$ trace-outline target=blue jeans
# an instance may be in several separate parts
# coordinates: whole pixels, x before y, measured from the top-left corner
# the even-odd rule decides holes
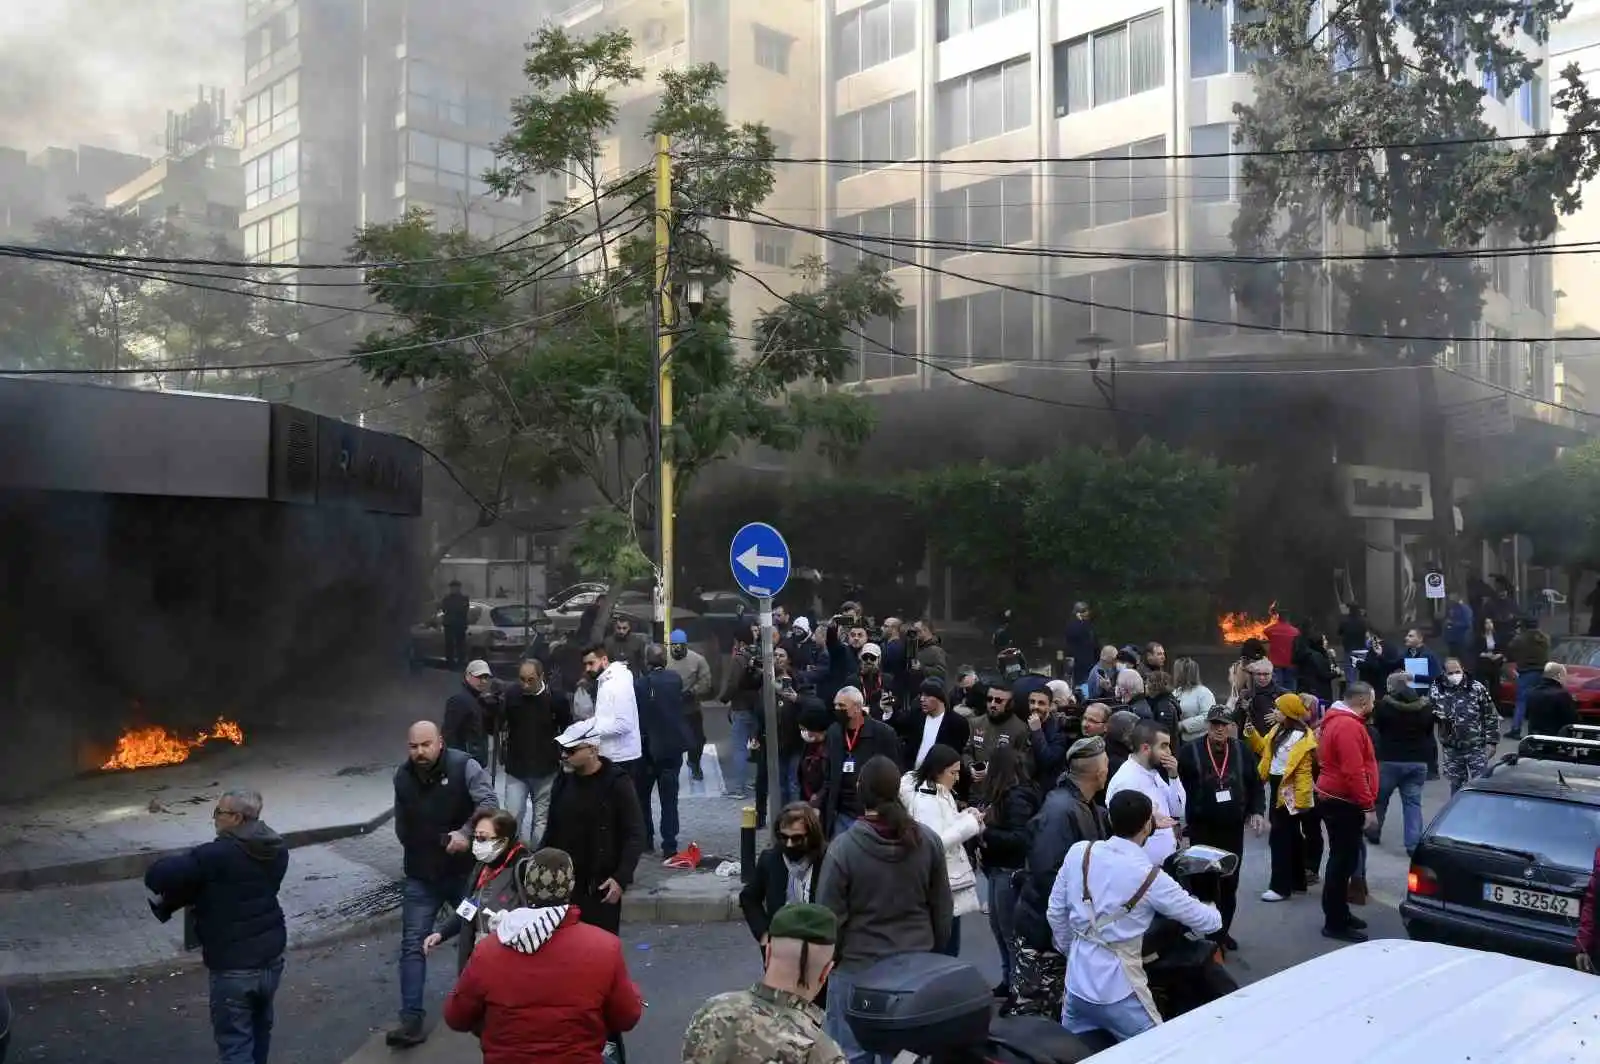
[[[1403,836],[1405,848],[1408,853],[1416,847],[1422,832],[1422,795],[1427,776],[1426,762],[1396,762],[1384,761],[1379,764],[1379,791],[1377,807],[1377,834],[1381,835],[1391,797],[1398,787],[1400,793],[1403,818]]]
[[[729,793],[737,795],[745,793],[750,781],[750,768],[748,743],[758,735],[757,721],[754,712],[749,710],[731,710],[730,714],[731,720],[731,770],[727,775],[726,785]]]
[[[214,970],[209,973],[210,993],[209,1008],[220,1064],[267,1064],[274,1018],[273,999],[281,982],[284,963],[281,957],[267,968],[251,970]]]
[[[460,900],[462,883],[452,886],[408,877],[404,880],[401,911],[402,926],[399,968],[402,1019],[412,1017],[421,1018],[426,1014],[423,1005],[426,976],[426,961],[421,944],[433,930],[440,909],[447,905],[454,907]]]
[[[1107,1032],[1121,1042],[1154,1028],[1155,1024],[1144,1005],[1133,995],[1112,1003],[1105,1004],[1093,1003],[1069,993],[1065,1002],[1063,1022],[1068,1032],[1078,1034],[1099,1030]]]
[[[1014,871],[1007,869],[995,869],[987,871],[988,885],[989,922],[1000,955],[1002,980],[1006,986],[1011,985],[1015,960],[1015,929],[1014,920],[1016,899],[1013,884]]]
[[[1290,665],[1290,667],[1274,667],[1274,675],[1277,682],[1285,691],[1296,691],[1298,687],[1298,669]]]
[[[518,819],[521,841],[536,846],[542,838],[547,821],[555,774],[547,776],[516,777],[508,775],[506,779],[505,798],[505,809]],[[531,812],[524,816],[531,801]]]
[[[803,754],[799,753],[793,753],[783,758],[782,762],[783,782],[781,794],[782,801],[784,805],[800,800],[799,777],[799,769]]]
[[[852,975],[835,969],[828,977],[824,1030],[840,1048],[849,1064],[893,1064],[893,1058],[870,1053],[861,1049],[849,1027],[846,1018],[846,1009],[853,983]]]
[[[830,841],[841,836],[850,830],[858,818],[841,813],[836,815],[834,826],[830,837]]]
[[[951,930],[948,938],[938,952],[953,958],[959,957],[961,942],[961,917],[953,916],[951,922]]]
[[[1516,678],[1516,694],[1513,724],[1513,730],[1520,733],[1524,727],[1526,708],[1526,699],[1528,691],[1535,685],[1542,676],[1542,669],[1519,669]]]

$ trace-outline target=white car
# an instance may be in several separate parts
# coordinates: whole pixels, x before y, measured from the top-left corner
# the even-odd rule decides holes
[[[524,651],[540,634],[548,635],[551,630],[550,620],[542,608],[506,600],[472,600],[469,608],[465,655],[467,659],[483,659],[493,667],[513,668],[522,660]],[[414,660],[441,664],[446,656],[441,612],[436,610],[431,618],[411,629],[411,647]]]

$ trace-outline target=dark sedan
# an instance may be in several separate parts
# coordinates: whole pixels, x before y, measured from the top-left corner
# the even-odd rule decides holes
[[[1467,784],[1431,822],[1413,853],[1406,898],[1399,911],[1411,939],[1472,947],[1564,965],[1572,964],[1581,903],[1600,841],[1600,741],[1530,737],[1494,766],[1490,774]]]

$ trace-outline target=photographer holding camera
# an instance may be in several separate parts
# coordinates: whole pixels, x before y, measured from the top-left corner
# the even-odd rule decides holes
[[[273,999],[282,978],[287,925],[277,896],[288,867],[288,851],[282,838],[260,820],[262,797],[252,790],[228,790],[219,798],[213,814],[216,838],[183,854],[160,859],[147,870],[144,883],[152,895],[150,909],[162,923],[184,907],[192,907],[195,931],[210,981],[210,1014],[220,1059],[226,1063],[267,1060],[273,1016]]]

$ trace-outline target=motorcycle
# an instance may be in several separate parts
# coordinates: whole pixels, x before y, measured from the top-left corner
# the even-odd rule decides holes
[[[852,985],[845,1015],[861,1048],[890,1058],[904,1052],[916,1055],[918,1064],[1078,1064],[1116,1043],[1107,1032],[1069,1033],[1054,1019],[1042,1017],[995,1017],[989,981],[972,965],[943,955],[914,953],[887,958],[863,973]],[[1209,939],[1195,935],[1179,923],[1158,915],[1144,938],[1145,971],[1159,1012],[1166,1021],[1229,994],[1240,985],[1224,967],[1220,949]],[[1214,901],[1221,879],[1237,870],[1238,855],[1214,847],[1192,846],[1170,857],[1163,868],[1202,901]]]

